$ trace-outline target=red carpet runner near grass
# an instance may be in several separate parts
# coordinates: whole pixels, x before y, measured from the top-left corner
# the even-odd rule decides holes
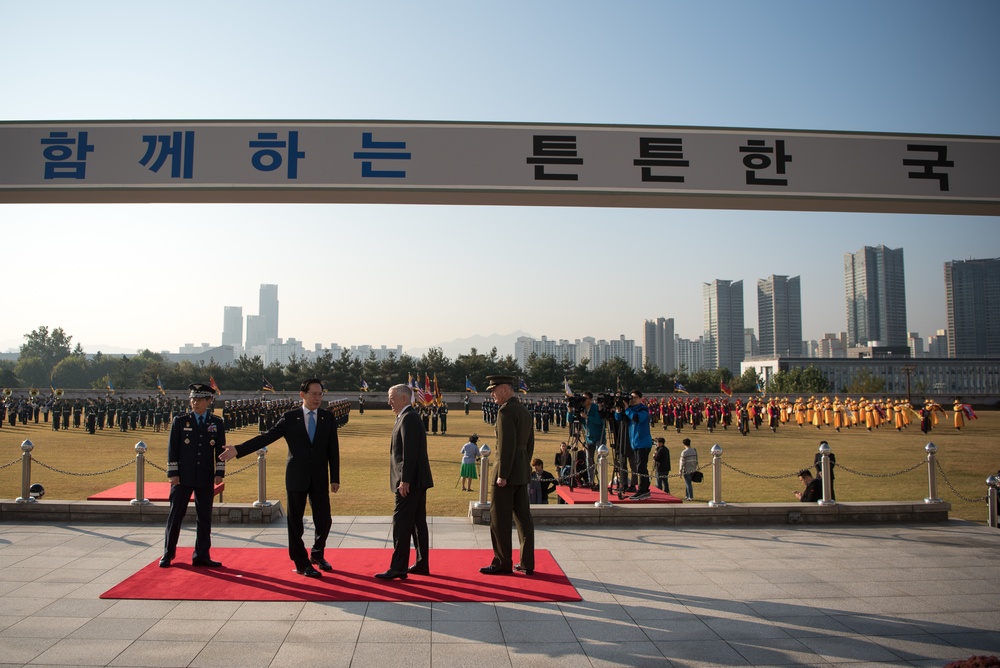
[[[556,487],[556,493],[568,504],[577,504],[592,505],[599,501],[599,491],[594,491],[587,487],[577,487],[571,491],[567,484]],[[633,501],[626,498],[632,494],[627,494],[625,499],[619,500],[616,492],[609,495],[609,501],[614,504],[628,505],[635,504],[681,504],[681,500],[656,488],[650,488],[651,495],[648,499]]]
[[[172,566],[162,570],[155,561],[102,594],[101,599],[136,599],[270,601],[381,601],[404,602],[548,602],[581,601],[581,597],[548,551],[536,550],[536,568],[532,576],[517,573],[501,576],[487,576],[479,573],[479,568],[492,562],[492,550],[431,549],[429,557],[431,576],[410,575],[406,580],[379,581],[372,576],[388,568],[392,549],[328,549],[326,556],[335,569],[317,579],[307,578],[294,572],[285,548],[213,548],[211,557],[223,563],[221,568],[197,568],[190,565],[192,548],[179,548]]]
[[[134,482],[121,484],[88,497],[87,500],[94,501],[130,501],[135,499],[136,486]],[[169,501],[170,487],[170,482],[145,482],[144,487],[144,493],[147,500],[155,502]],[[225,490],[225,482],[214,485],[214,496],[218,496]]]

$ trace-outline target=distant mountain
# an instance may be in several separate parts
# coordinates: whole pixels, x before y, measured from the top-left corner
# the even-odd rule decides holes
[[[492,334],[488,336],[478,335],[435,344],[427,347],[406,349],[405,353],[416,358],[421,358],[431,347],[442,349],[444,356],[453,360],[459,355],[468,354],[472,348],[476,348],[478,353],[488,355],[492,348],[496,347],[499,358],[514,354],[514,345],[517,338],[521,336],[532,336],[525,332],[519,330],[508,334]]]

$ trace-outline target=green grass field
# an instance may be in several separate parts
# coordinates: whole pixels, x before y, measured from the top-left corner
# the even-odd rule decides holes
[[[892,475],[926,461],[924,447],[929,440],[938,446],[938,460],[948,481],[938,474],[938,497],[952,504],[952,518],[986,522],[985,478],[1000,469],[1000,459],[995,442],[1000,413],[984,412],[959,433],[945,421],[926,437],[914,424],[900,433],[885,427],[871,432],[856,428],[839,433],[827,428],[784,426],[775,434],[762,429],[742,438],[737,431],[684,430],[681,436],[656,424],[652,435],[665,435],[674,462],[681,453],[680,438],[691,438],[703,466],[711,462],[710,447],[717,442],[723,449],[723,499],[727,502],[790,502],[800,484],[794,472],[811,464],[821,440],[826,440],[837,457],[836,493],[838,501],[868,501],[923,500],[928,494],[926,464],[902,475]],[[0,428],[0,465],[18,462],[0,469],[0,498],[14,499],[21,494],[20,444],[27,438],[34,443],[32,481],[45,485],[46,499],[77,500],[135,478],[135,464],[114,472],[97,475],[70,475],[43,468],[40,463],[61,471],[82,474],[100,472],[125,464],[135,457],[134,445],[141,440],[148,446],[147,460],[164,468],[166,461],[167,432],[153,433],[151,428],[134,432],[104,431],[91,436],[82,429],[54,432],[45,424]],[[367,410],[363,416],[352,411],[349,423],[341,431],[342,480],[340,492],[332,497],[334,515],[390,515],[394,499],[388,484],[389,437],[394,417],[388,410]],[[463,492],[458,484],[459,450],[471,433],[480,433],[480,444],[494,444],[492,426],[484,423],[478,411],[466,415],[459,409],[449,412],[449,434],[428,436],[435,486],[428,496],[428,513],[437,516],[464,516],[475,494]],[[230,461],[225,494],[226,502],[249,502],[257,499],[255,455]],[[283,472],[286,452],[283,440],[268,448],[268,498],[284,500]],[[566,431],[554,429],[547,434],[537,432],[535,451],[551,472],[555,452]],[[707,501],[711,495],[711,471],[709,467],[703,484],[695,486],[696,500]],[[258,433],[256,427],[229,433],[229,444],[241,443]],[[165,481],[163,473],[147,465],[146,481]],[[683,496],[683,481],[671,478],[673,494]],[[850,474],[846,468],[866,475]]]

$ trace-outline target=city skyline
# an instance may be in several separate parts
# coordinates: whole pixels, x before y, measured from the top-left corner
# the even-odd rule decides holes
[[[275,20],[271,3],[249,0],[239,6],[178,0],[171,10],[188,17],[178,48],[149,47],[178,35],[163,25],[161,8],[147,3],[72,4],[13,3],[5,9],[0,55],[15,66],[0,71],[0,120],[286,119],[478,122],[747,128],[999,137],[1000,89],[994,84],[1000,46],[992,30],[1000,21],[1000,3],[984,1],[845,0],[835,6],[789,0],[678,2],[656,0],[477,3],[297,3],[295,31],[264,32]],[[406,351],[494,334],[643,341],[646,320],[673,318],[675,333],[688,340],[702,335],[702,284],[720,280],[742,281],[745,326],[760,329],[754,293],[757,281],[773,275],[801,277],[803,339],[846,330],[843,256],[867,245],[906,249],[907,329],[927,336],[947,326],[944,263],[1000,256],[1000,216],[560,207],[249,204],[9,204],[0,206],[7,305],[0,330],[0,350],[16,350],[38,326],[60,327],[88,351],[175,350],[184,343],[219,342],[225,305],[241,306],[243,320],[257,308],[260,284],[281,285],[280,337],[315,343],[403,345]],[[86,34],[85,44],[52,39],[38,57],[38,25],[55,34]],[[792,173],[805,157],[800,152],[788,166]]]

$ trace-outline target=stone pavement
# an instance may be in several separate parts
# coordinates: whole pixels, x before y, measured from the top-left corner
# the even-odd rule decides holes
[[[583,597],[583,602],[560,604],[438,604],[142,601],[98,599],[101,593],[156,558],[161,552],[162,527],[153,525],[0,523],[0,665],[189,666],[476,667],[773,665],[938,666],[977,654],[1000,654],[1000,531],[954,520],[934,525],[722,527],[539,527],[537,547],[551,551]],[[388,517],[337,517],[331,547],[389,547]],[[471,524],[467,518],[433,518],[432,548],[490,548],[488,527]],[[284,524],[266,526],[226,525],[215,527],[214,546],[285,547]],[[180,544],[193,544],[193,530],[185,528]]]

